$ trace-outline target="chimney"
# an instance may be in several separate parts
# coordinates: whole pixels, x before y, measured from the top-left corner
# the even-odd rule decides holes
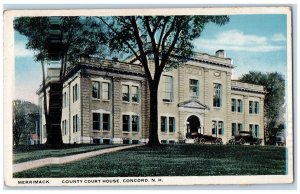
[[[226,58],[226,54],[224,50],[217,50],[216,52],[216,56],[222,58]]]

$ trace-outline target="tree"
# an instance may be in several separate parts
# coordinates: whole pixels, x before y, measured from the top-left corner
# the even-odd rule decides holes
[[[13,103],[13,111],[14,109],[13,116],[13,137],[14,145],[18,146],[21,143],[25,144],[27,140],[28,142],[28,135],[35,133],[36,121],[38,121],[38,106],[32,103],[26,101],[16,100]]]
[[[41,63],[43,76],[42,85],[43,83],[44,104],[43,104],[45,116],[47,135],[47,144],[56,145],[62,144],[62,137],[60,125],[61,121],[62,99],[62,84],[67,72],[67,63],[71,65],[76,65],[80,56],[84,55],[85,56],[96,54],[100,55],[106,49],[100,48],[105,39],[103,33],[99,30],[101,29],[91,17],[19,17],[14,22],[14,28],[21,34],[26,36],[28,40],[26,48],[35,51],[35,61],[40,61]],[[49,104],[49,108],[47,105],[47,99],[45,75],[45,61],[54,59],[62,61],[61,62],[59,81],[54,84],[50,85]],[[51,94],[51,89],[56,90],[54,95]],[[51,107],[55,103],[55,107]]]
[[[283,128],[280,126],[283,115],[285,111],[284,102],[285,104],[285,81],[282,74],[277,72],[271,73],[265,73],[252,71],[247,74],[243,75],[239,80],[243,82],[260,85],[264,86],[267,93],[265,97],[264,104],[264,108],[265,118],[264,118],[266,126],[265,127],[265,142],[268,143],[271,136],[273,137],[278,130],[273,130],[278,127]]]
[[[150,94],[150,119],[149,140],[148,145],[159,145],[158,134],[158,98],[157,98],[159,82],[163,71],[167,69],[177,68],[182,64],[187,61],[193,53],[193,45],[192,41],[200,36],[206,25],[211,22],[221,25],[226,24],[229,20],[229,16],[146,16],[130,16],[126,17],[98,17],[99,21],[108,27],[108,33],[110,38],[109,43],[110,49],[118,52],[129,53],[134,55],[136,59],[140,62],[144,69],[148,83]],[[150,69],[155,69],[152,73]],[[154,68],[151,68],[152,64]]]

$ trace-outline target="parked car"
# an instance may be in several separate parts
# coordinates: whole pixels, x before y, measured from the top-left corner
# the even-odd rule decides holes
[[[222,138],[217,137],[209,135],[204,135],[200,133],[192,133],[191,136],[194,139],[195,143],[202,144],[203,144],[207,142],[214,144],[223,144]]]
[[[277,132],[276,135],[276,145],[279,146],[285,146],[286,142],[285,133],[283,132]]]
[[[248,131],[240,131],[238,135],[237,135],[233,138],[230,140],[229,141],[230,144],[237,144],[242,145],[246,143],[249,143],[251,145],[261,145],[262,141],[262,139],[260,138],[256,138],[258,137],[253,136],[252,132]]]

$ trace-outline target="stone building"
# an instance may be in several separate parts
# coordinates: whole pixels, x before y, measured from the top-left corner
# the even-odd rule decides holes
[[[231,79],[234,66],[230,58],[226,58],[223,50],[218,50],[215,56],[201,53],[197,53],[186,63],[179,68],[163,72],[160,82],[158,96],[158,108],[159,138],[162,143],[193,142],[192,139],[187,138],[187,133],[198,133],[220,137],[225,143],[240,131],[250,131],[259,138],[264,138],[264,115],[263,110],[265,92],[263,86],[243,83]],[[79,64],[69,69],[63,85],[63,101],[61,125],[64,143],[98,143],[102,144],[117,143],[131,144],[140,143],[146,143],[148,139],[149,119],[149,94],[147,82],[142,67],[137,61],[128,59],[124,63],[116,60],[99,60],[91,58],[87,59],[81,58]],[[56,83],[60,71],[56,68],[48,68],[47,83]],[[42,142],[46,142],[45,120],[42,107],[40,123],[42,127],[41,136]],[[43,104],[42,86],[37,92],[40,98],[40,108]]]

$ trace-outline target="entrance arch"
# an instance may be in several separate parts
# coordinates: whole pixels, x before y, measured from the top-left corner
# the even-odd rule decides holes
[[[188,125],[187,129],[187,133],[191,134],[195,133],[199,133],[200,125],[200,119],[196,116],[194,115],[192,115],[188,117],[187,121]]]

